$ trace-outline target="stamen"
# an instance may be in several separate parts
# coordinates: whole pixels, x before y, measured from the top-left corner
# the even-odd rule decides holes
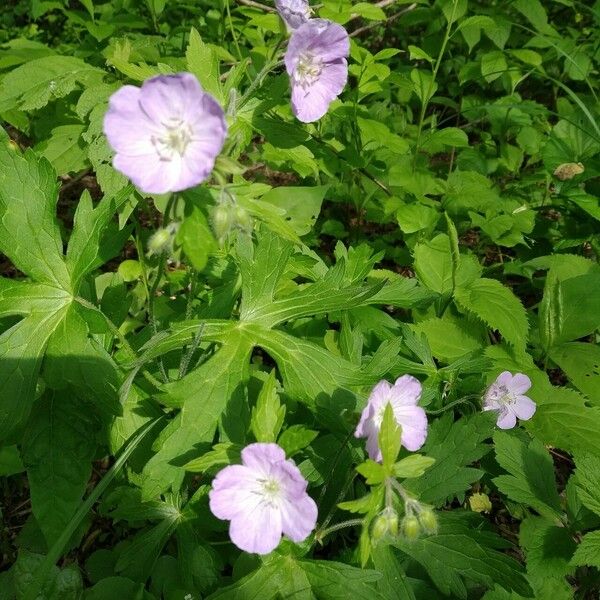
[[[151,141],[157,153],[162,161],[172,161],[177,153],[181,158],[184,154],[188,145],[193,140],[193,131],[189,124],[181,119],[176,118],[172,118],[162,124],[164,128],[162,135],[158,136],[152,136]]]
[[[316,83],[321,75],[323,67],[323,63],[322,59],[309,53],[307,53],[300,56],[296,67],[295,78],[298,84],[305,89]]]

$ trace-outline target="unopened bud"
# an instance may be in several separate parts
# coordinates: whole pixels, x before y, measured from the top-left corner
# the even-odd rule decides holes
[[[231,209],[227,206],[219,205],[214,210],[212,214],[212,225],[215,235],[219,240],[226,236],[230,229],[232,221]]]
[[[395,537],[398,534],[399,522],[398,516],[392,508],[388,507],[381,513],[377,516],[373,524],[371,535],[373,542],[376,543],[387,536]]]
[[[420,535],[421,531],[421,527],[419,521],[417,517],[413,515],[406,515],[402,521],[402,529],[403,533],[407,540],[412,541],[416,540]]]
[[[438,527],[438,521],[434,511],[430,508],[425,508],[419,515],[419,520],[422,527],[425,533],[431,535],[437,533]]]
[[[244,230],[248,231],[252,228],[253,224],[253,219],[246,210],[242,207],[238,205],[235,209],[235,219],[237,226]]]
[[[167,224],[166,227],[158,229],[150,238],[148,242],[148,254],[151,256],[156,254],[160,254],[164,252],[170,252],[172,249],[174,240],[179,224],[174,222]]]

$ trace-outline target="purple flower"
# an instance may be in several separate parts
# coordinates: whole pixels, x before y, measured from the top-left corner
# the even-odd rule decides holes
[[[347,57],[350,49],[349,35],[341,25],[322,19],[314,19],[306,22],[293,32],[285,56],[286,68],[291,80],[293,112],[301,122],[313,122],[325,115],[331,102],[336,99],[346,85],[348,73]]]
[[[502,429],[512,429],[516,424],[516,419],[529,420],[534,414],[536,410],[536,403],[525,394],[531,387],[531,380],[524,374],[518,373],[513,376],[509,371],[503,371],[485,392],[483,407],[484,411],[494,410],[498,411],[497,426]]]
[[[423,445],[427,436],[427,418],[424,409],[417,405],[422,391],[421,383],[415,378],[409,375],[405,375],[397,379],[393,387],[388,381],[381,381],[373,389],[369,397],[367,405],[363,411],[355,433],[358,438],[367,437],[366,447],[370,458],[380,462],[382,457],[378,442],[378,436],[387,403],[391,404],[396,421],[401,428],[401,439],[402,445],[411,451],[416,451]]]
[[[281,17],[284,21],[289,32],[296,29],[309,20],[311,12],[309,6],[308,0],[275,0],[276,7]]]
[[[293,461],[286,460],[284,451],[278,445],[271,443],[253,443],[242,450],[242,465],[228,466],[218,473],[213,482],[213,487],[209,495],[211,512],[218,518],[231,521],[229,531],[231,540],[236,546],[244,551],[261,554],[268,554],[278,546],[282,533],[295,542],[301,542],[307,538],[316,525],[317,517],[317,506],[311,497],[306,493],[307,483]]]
[[[145,81],[140,88],[128,85],[121,88],[111,96],[108,110],[104,119],[104,131],[110,145],[116,152],[113,162],[114,167],[132,180],[141,191],[152,194],[180,191],[197,185],[209,176],[224,142],[227,128],[222,108],[212,96],[203,91],[197,79],[190,73],[180,73],[173,75],[161,75]]]

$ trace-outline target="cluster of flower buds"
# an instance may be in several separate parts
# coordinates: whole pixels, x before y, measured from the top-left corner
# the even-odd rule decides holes
[[[221,200],[217,206],[213,209],[211,219],[212,228],[216,238],[222,242],[233,229],[239,229],[243,231],[251,231],[254,223],[252,218],[246,209],[237,203],[233,197],[228,197],[222,196]]]
[[[371,539],[374,545],[386,539],[394,538],[400,535],[409,541],[413,541],[425,535],[433,535],[437,533],[438,529],[438,521],[434,511],[431,507],[421,504],[415,500],[409,500],[405,505],[405,514],[401,521],[397,511],[391,506],[386,506],[382,512],[374,519],[371,529]]]

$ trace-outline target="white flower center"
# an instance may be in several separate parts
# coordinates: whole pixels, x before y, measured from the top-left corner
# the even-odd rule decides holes
[[[176,117],[172,117],[167,121],[162,123],[163,131],[160,135],[152,136],[151,140],[154,147],[161,160],[169,162],[173,160],[178,155],[183,158],[187,147],[193,138],[193,131],[190,125],[182,119]]]
[[[299,58],[296,67],[295,78],[297,83],[306,89],[316,83],[321,75],[323,68],[323,60],[309,53],[303,53]]]
[[[273,507],[277,507],[278,506],[282,496],[281,486],[279,481],[271,477],[267,478],[257,480],[260,486],[256,493],[262,496],[263,502]]]
[[[489,393],[489,399],[499,403],[499,404],[506,405],[514,404],[516,402],[516,398],[506,386],[502,385],[497,385],[492,388]]]

